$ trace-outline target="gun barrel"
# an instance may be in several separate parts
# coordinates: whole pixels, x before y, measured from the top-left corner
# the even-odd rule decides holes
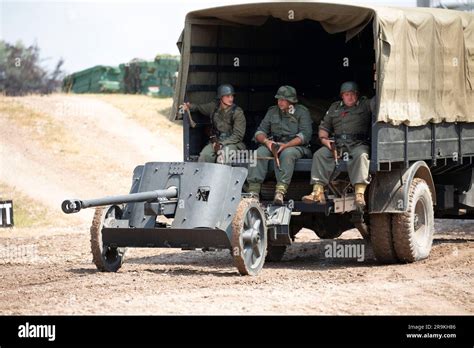
[[[160,198],[175,198],[178,194],[178,189],[174,186],[173,186],[166,189],[135,193],[126,195],[112,196],[88,200],[84,200],[72,199],[63,201],[62,206],[61,206],[64,213],[69,214],[78,212],[84,208],[126,203],[141,202],[151,201]]]

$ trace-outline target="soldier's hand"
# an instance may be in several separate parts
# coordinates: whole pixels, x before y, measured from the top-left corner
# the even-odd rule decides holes
[[[186,111],[188,111],[190,107],[190,103],[188,102],[182,104],[182,109]]]
[[[332,144],[334,144],[334,140],[327,139],[323,139],[322,138],[321,143],[325,146],[330,150],[332,150],[334,145]]]
[[[278,148],[277,154],[279,154],[285,149],[289,147],[288,144],[284,143],[280,143],[279,146],[279,150]]]
[[[213,144],[213,148],[216,153],[220,150],[221,150],[223,146],[222,144],[218,142],[214,142]]]
[[[266,142],[265,140],[265,144],[267,148],[271,151],[272,151],[272,144],[275,142],[271,140],[267,140]]]

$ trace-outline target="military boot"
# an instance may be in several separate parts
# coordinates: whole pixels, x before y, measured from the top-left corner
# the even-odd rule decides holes
[[[259,198],[259,197],[261,189],[261,184],[259,183],[248,183],[248,186],[247,193],[249,193],[256,197],[258,200]]]
[[[356,194],[355,201],[355,205],[357,209],[357,210],[363,212],[366,207],[365,196],[365,192],[367,185],[365,184],[355,184],[355,196]]]
[[[308,195],[302,197],[302,201],[307,204],[317,203],[320,204],[325,204],[326,202],[324,192],[324,186],[320,184],[315,184],[313,187],[313,191]]]
[[[278,205],[280,206],[284,204],[284,196],[286,193],[287,189],[287,185],[283,184],[277,184],[276,187],[275,194],[273,202],[273,204]]]

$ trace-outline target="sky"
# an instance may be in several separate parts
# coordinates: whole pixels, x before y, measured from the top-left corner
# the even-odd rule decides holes
[[[175,44],[184,26],[185,14],[191,11],[204,8],[253,2],[266,2],[248,0],[244,1],[180,0],[132,1],[128,0],[114,1],[107,0],[97,1],[22,1],[0,0],[0,38],[12,44],[20,40],[28,46],[36,42],[40,48],[44,66],[51,70],[61,56],[65,61],[64,70],[70,73],[98,65],[110,65],[115,66],[135,58],[151,60],[159,53],[180,54]],[[416,0],[385,0],[373,1],[349,0],[342,3],[362,5],[399,6],[416,7]],[[342,2],[327,0],[323,2]]]

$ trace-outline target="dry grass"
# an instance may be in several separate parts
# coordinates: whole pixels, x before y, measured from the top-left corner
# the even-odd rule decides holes
[[[76,192],[79,188],[89,193],[90,197],[94,196],[95,190],[112,194],[124,188],[126,192],[129,187],[130,168],[113,156],[98,153],[97,145],[88,134],[83,134],[83,129],[71,128],[67,122],[77,116],[76,103],[60,102],[52,96],[44,97],[8,97],[0,95],[0,126],[6,138],[0,139],[0,147],[3,141],[10,141],[13,148],[24,150],[26,160],[32,160],[36,165],[45,166],[50,170],[54,168],[59,172],[77,173],[84,185],[80,186],[58,182],[57,187]],[[171,106],[171,99],[158,99],[145,96],[125,95],[86,95],[112,105],[138,123],[155,132],[157,138],[163,137],[171,143],[182,145],[181,128],[178,124],[171,122],[161,113]],[[50,226],[52,220],[55,226],[67,220],[59,210],[52,209],[41,200],[32,200],[35,196],[30,194],[29,189],[8,181],[0,177],[0,198],[14,200],[15,227],[29,227]],[[93,162],[100,163],[100,172],[90,169]],[[8,161],[3,161],[0,166],[8,166]],[[35,175],[34,168],[31,175]]]
[[[132,119],[136,121],[142,126],[164,138],[169,142],[181,148],[182,146],[182,125],[178,122],[171,122],[168,118],[172,106],[173,98],[155,98],[143,95],[117,94],[83,94],[86,96],[96,98],[112,105],[126,114]]]
[[[73,142],[65,141],[70,135],[62,125],[49,115],[33,108],[22,105],[18,99],[14,97],[10,97],[0,96],[0,126],[14,129],[12,125],[23,128],[28,130],[29,137],[28,141],[35,141],[42,145],[45,149],[53,151],[54,153],[77,154],[78,152],[77,148],[73,146]]]

